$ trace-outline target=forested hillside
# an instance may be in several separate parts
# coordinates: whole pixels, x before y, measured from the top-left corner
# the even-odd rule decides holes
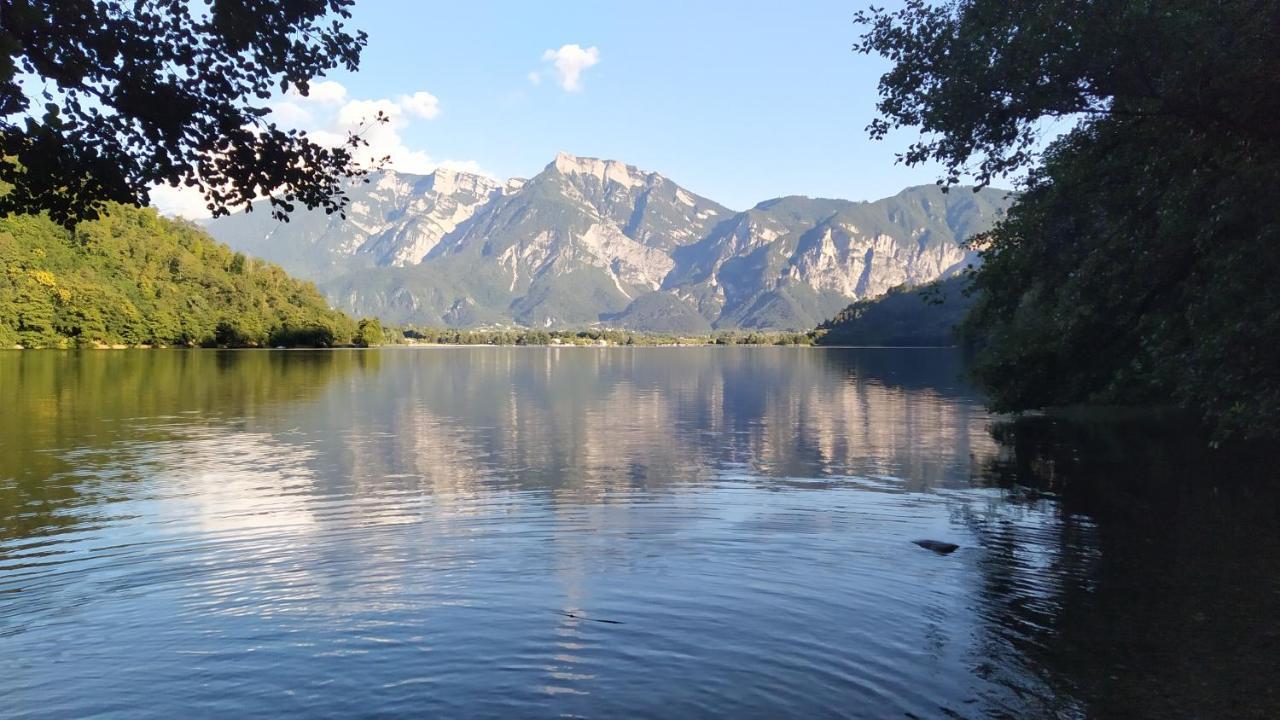
[[[815,334],[818,345],[890,346],[949,346],[957,341],[957,330],[974,302],[962,292],[966,282],[965,276],[956,276],[918,288],[900,286],[877,298],[855,302],[818,327]]]
[[[0,347],[70,347],[108,344],[213,345],[329,345],[351,341],[356,330],[352,319],[330,308],[312,284],[293,279],[280,268],[233,251],[191,225],[161,218],[153,211],[113,205],[101,219],[80,224],[73,233],[42,216],[0,217]]]

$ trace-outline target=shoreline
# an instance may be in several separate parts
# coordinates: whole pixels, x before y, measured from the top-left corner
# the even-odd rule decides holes
[[[124,345],[69,347],[43,347],[31,348],[19,346],[0,348],[0,352],[49,352],[148,351],[324,351],[351,350],[418,349],[477,348],[605,349],[670,348],[732,348],[827,349],[942,350],[955,349],[959,346],[930,345],[926,346],[894,345],[841,345],[757,343],[706,343],[575,344],[571,343],[553,344],[447,343],[390,343],[370,346],[342,345],[328,347],[282,346],[229,347]]]

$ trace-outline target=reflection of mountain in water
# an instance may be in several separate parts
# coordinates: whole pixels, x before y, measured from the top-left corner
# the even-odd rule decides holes
[[[252,506],[254,493],[230,491],[227,478],[260,465],[265,479],[272,459],[293,458],[289,477],[316,484],[318,493],[430,493],[459,507],[478,493],[542,489],[575,501],[601,499],[619,490],[653,490],[739,474],[819,487],[851,476],[907,478],[887,486],[920,488],[968,482],[971,453],[983,458],[993,452],[982,414],[958,380],[958,358],[948,350],[636,349],[449,348],[374,352],[230,352],[6,353],[0,356],[0,399],[9,409],[0,428],[0,507],[8,536],[70,521],[57,507],[106,501],[126,483],[142,480],[163,484],[175,472],[210,478],[216,497],[240,496],[237,507]]]
[[[305,427],[330,421],[346,430],[333,446],[345,446],[352,482],[410,484],[441,495],[540,488],[580,500],[620,490],[645,490],[694,482],[739,468],[761,477],[839,480],[848,476],[901,478],[915,488],[967,483],[973,454],[988,456],[994,447],[984,429],[986,416],[958,381],[959,364],[950,351],[746,349],[643,349],[623,350],[487,348],[410,350],[384,353],[377,383],[337,385],[299,421]]]

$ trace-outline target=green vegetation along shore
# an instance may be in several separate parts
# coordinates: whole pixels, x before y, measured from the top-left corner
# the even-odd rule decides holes
[[[822,345],[881,346],[919,347],[926,346],[949,346],[957,343],[957,330],[962,324],[974,301],[964,293],[966,280],[965,276],[957,276],[916,288],[899,286],[880,297],[855,302],[817,327],[813,334],[816,343]]]
[[[234,252],[189,224],[161,218],[154,212],[113,204],[106,215],[69,231],[43,216],[13,216],[0,219],[0,347],[49,348],[156,345],[207,346],[328,346],[362,340],[355,321],[330,307],[312,284],[293,279],[278,267]]]

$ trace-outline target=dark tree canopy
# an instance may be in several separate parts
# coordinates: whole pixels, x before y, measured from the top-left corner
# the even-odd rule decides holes
[[[962,0],[940,5],[911,1],[899,12],[872,10],[859,15],[867,30],[857,49],[887,56],[895,65],[881,80],[881,116],[869,130],[880,137],[892,127],[918,127],[922,138],[903,155],[904,162],[941,161],[951,179],[970,171],[983,181],[1020,168],[1029,172],[1021,197],[1004,222],[976,241],[983,262],[971,277],[976,303],[966,322],[967,335],[977,348],[975,371],[997,409],[1012,410],[1083,403],[1176,403],[1197,410],[1220,438],[1280,434],[1280,132],[1280,0]],[[1037,131],[1052,118],[1065,118],[1074,127],[1039,154]]]
[[[932,160],[943,163],[953,175],[970,171],[981,183],[1033,164],[1044,121],[1059,118],[1116,118],[1165,120],[1188,131],[1275,140],[1280,128],[1280,75],[1277,71],[1280,4],[1272,0],[957,0],[939,3],[911,0],[894,13],[874,8],[856,15],[866,30],[854,49],[890,58],[895,66],[880,79],[880,114],[869,129],[874,137],[882,137],[893,127],[915,127],[923,136],[902,157],[911,164]]]
[[[351,152],[362,140],[353,135],[343,147],[327,148],[312,142],[303,131],[280,128],[265,119],[269,98],[290,88],[306,95],[311,80],[334,68],[356,69],[366,37],[343,29],[353,0],[212,0],[206,4],[177,0],[0,0],[0,153],[9,160],[0,164],[0,178],[9,188],[0,198],[0,215],[44,212],[63,225],[94,217],[106,202],[147,205],[149,187],[160,183],[200,188],[213,215],[223,214],[270,194],[274,214],[284,216],[298,203],[337,212],[344,203],[341,180],[361,172]]]

